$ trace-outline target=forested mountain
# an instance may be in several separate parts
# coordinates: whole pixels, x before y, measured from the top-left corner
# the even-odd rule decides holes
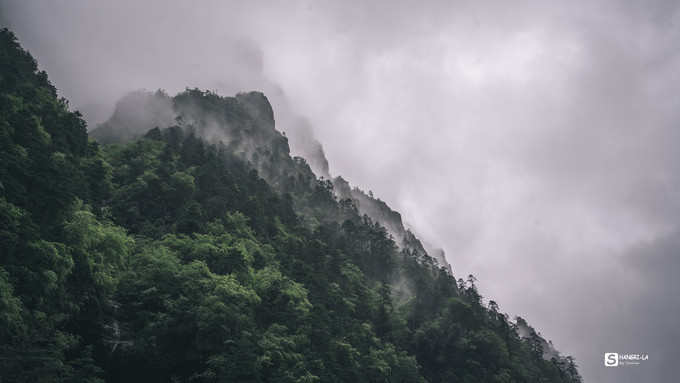
[[[125,143],[142,138],[147,131],[156,127],[182,126],[207,142],[228,145],[228,151],[246,162],[280,194],[290,193],[295,199],[297,209],[315,225],[321,220],[329,220],[329,211],[321,211],[303,195],[317,182],[317,177],[306,163],[306,158],[291,157],[287,137],[274,128],[274,112],[266,97],[260,92],[241,93],[233,97],[221,97],[213,93],[188,89],[175,97],[171,97],[161,90],[155,92],[139,91],[131,92],[118,101],[113,115],[109,120],[92,131],[92,137],[102,144]],[[442,266],[450,269],[442,250],[435,249],[420,241],[415,235],[405,228],[399,213],[393,210],[384,202],[354,187],[341,177],[329,178],[327,162],[322,150],[316,160],[326,164],[325,173],[328,178],[325,187],[332,187],[337,200],[354,205],[360,215],[364,214],[385,228],[394,239],[400,249],[405,247],[423,254],[428,253]],[[341,223],[345,216],[336,218]]]
[[[275,115],[265,95],[255,92],[226,97],[193,89],[171,97],[162,92],[138,92],[121,101],[113,117],[93,134],[104,146],[88,137],[85,124],[78,112],[71,112],[30,55],[20,47],[12,32],[0,30],[0,380],[16,382],[575,382],[581,381],[572,358],[563,358],[521,318],[515,324],[491,301],[484,305],[473,276],[456,281],[449,270],[428,255],[420,241],[402,226],[398,213],[340,179],[317,179],[303,158],[291,158],[286,137],[275,130]]]

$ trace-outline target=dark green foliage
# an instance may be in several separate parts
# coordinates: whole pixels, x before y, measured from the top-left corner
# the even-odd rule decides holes
[[[169,102],[181,114],[172,120],[178,125],[148,130],[139,141],[99,147],[87,138],[80,115],[70,112],[29,55],[19,47],[10,31],[0,31],[1,42],[0,187],[0,380],[23,382],[351,382],[580,382],[573,358],[563,358],[520,318],[514,325],[493,301],[484,307],[473,276],[459,282],[424,251],[413,234],[406,232],[408,244],[398,247],[386,228],[359,212],[353,198],[337,198],[332,181],[316,178],[302,158],[290,158],[286,139],[274,130],[273,111],[262,93],[246,93],[231,98],[191,89],[171,99],[162,92],[153,94],[162,111]],[[235,125],[231,141],[209,140],[198,133],[215,121]],[[376,211],[399,215],[380,202]],[[119,116],[116,125],[130,126],[124,114]],[[138,121],[164,120],[169,116],[151,116]]]
[[[38,71],[36,63],[29,54],[21,49],[12,33],[5,29],[0,32],[0,74],[0,157],[0,188],[7,201],[29,212],[35,222],[39,222],[44,229],[64,219],[65,207],[76,197],[100,206],[111,186],[106,181],[106,172],[97,158],[97,144],[88,138],[85,124],[78,113],[69,112],[66,100],[57,98],[56,89],[50,84],[45,73]]]
[[[84,123],[79,114],[68,111],[66,100],[58,99],[54,88],[29,54],[20,47],[12,33],[3,28],[0,32],[0,245],[0,292],[3,296],[0,315],[3,321],[0,332],[0,377],[13,381],[97,381],[98,368],[84,339],[98,339],[88,331],[98,327],[96,320],[116,282],[116,272],[126,254],[128,240],[122,229],[100,222],[84,203],[100,208],[111,191],[108,169],[99,156],[97,144],[88,139]],[[69,330],[85,323],[79,335]]]

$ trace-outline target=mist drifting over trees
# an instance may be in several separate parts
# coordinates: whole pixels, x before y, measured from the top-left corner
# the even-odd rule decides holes
[[[680,335],[674,330],[680,310],[678,271],[678,157],[674,142],[678,141],[680,74],[677,70],[680,37],[678,3],[662,0],[639,3],[614,0],[557,2],[526,0],[515,1],[396,3],[342,1],[238,2],[191,2],[166,0],[99,2],[81,1],[0,1],[0,27],[8,26],[48,74],[59,95],[68,98],[70,110],[80,110],[88,132],[105,124],[145,125],[143,114],[133,123],[130,107],[144,105],[159,88],[168,101],[189,89],[228,98],[253,92],[262,93],[272,107],[276,130],[286,138],[292,159],[303,158],[315,176],[331,181],[337,201],[351,197],[357,210],[385,228],[401,252],[408,228],[420,243],[411,245],[450,267],[457,279],[473,273],[484,302],[495,300],[509,317],[522,316],[566,355],[574,355],[585,380],[606,383],[679,380],[674,357]],[[178,113],[161,103],[147,117],[158,120],[133,133],[140,140],[150,128],[192,125],[202,140],[198,122],[175,120]],[[603,364],[604,353],[650,353],[650,360],[631,368],[609,368]],[[265,171],[267,160],[253,145],[257,163],[239,153],[275,191],[279,189]],[[116,104],[131,92],[145,95],[117,108]],[[308,217],[322,215],[294,200]],[[48,204],[55,188],[35,203]],[[64,183],[66,189],[86,190],[84,186]],[[283,150],[282,139],[271,136],[278,150]],[[35,178],[36,184],[51,173],[44,171]]]
[[[13,381],[115,382],[150,381],[374,382],[527,381],[580,382],[573,358],[563,357],[534,331],[522,337],[529,325],[523,320],[514,323],[492,302],[485,306],[472,276],[456,281],[450,270],[428,255],[416,235],[404,229],[398,213],[357,189],[336,193],[333,181],[315,175],[302,157],[291,157],[286,137],[275,129],[275,114],[264,93],[253,92],[224,97],[194,88],[171,97],[163,92],[133,92],[120,101],[111,119],[93,131],[94,136],[111,143],[101,146],[87,135],[81,115],[69,109],[29,53],[21,48],[10,30],[0,30],[2,80],[0,133],[2,148],[0,202],[3,256],[0,262],[1,320],[0,377]],[[395,239],[384,225],[405,236]],[[370,215],[359,212],[370,201]],[[335,181],[348,189],[346,180]]]

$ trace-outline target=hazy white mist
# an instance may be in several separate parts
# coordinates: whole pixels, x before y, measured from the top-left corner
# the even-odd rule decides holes
[[[387,202],[426,240],[444,249],[457,277],[475,274],[481,294],[498,302],[502,311],[524,317],[565,355],[574,355],[586,382],[667,382],[680,380],[674,353],[680,340],[676,327],[680,312],[680,236],[680,96],[680,7],[675,1],[431,1],[427,2],[333,1],[118,1],[114,2],[5,0],[0,3],[0,22],[13,30],[73,108],[81,110],[92,128],[110,117],[117,99],[131,90],[163,88],[171,95],[193,86],[227,95],[253,90],[264,91],[273,104],[278,129],[299,136],[290,146],[299,155],[314,136],[323,144],[332,175],[338,175]],[[649,353],[650,360],[642,366],[605,368],[604,352]]]

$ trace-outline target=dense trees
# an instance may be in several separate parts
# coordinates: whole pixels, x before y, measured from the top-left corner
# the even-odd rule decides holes
[[[553,353],[551,362],[544,356],[545,342],[536,331],[523,338],[526,322],[512,323],[493,301],[486,308],[472,278],[457,281],[418,246],[398,245],[385,228],[360,212],[351,196],[338,200],[332,181],[316,178],[303,159],[290,157],[286,141],[273,128],[273,113],[263,94],[251,93],[228,98],[191,89],[172,99],[162,93],[155,94],[157,110],[166,111],[164,104],[175,103],[185,112],[182,118],[156,117],[178,125],[152,129],[133,142],[99,146],[87,137],[81,117],[69,110],[27,52],[22,50],[9,30],[1,30],[0,115],[0,242],[0,379],[15,381],[62,382],[203,382],[226,381],[253,382],[571,382],[580,381],[574,360]],[[234,126],[232,141],[207,140],[199,125],[227,123]],[[404,243],[417,241],[411,233]],[[128,124],[120,115],[118,124]]]

